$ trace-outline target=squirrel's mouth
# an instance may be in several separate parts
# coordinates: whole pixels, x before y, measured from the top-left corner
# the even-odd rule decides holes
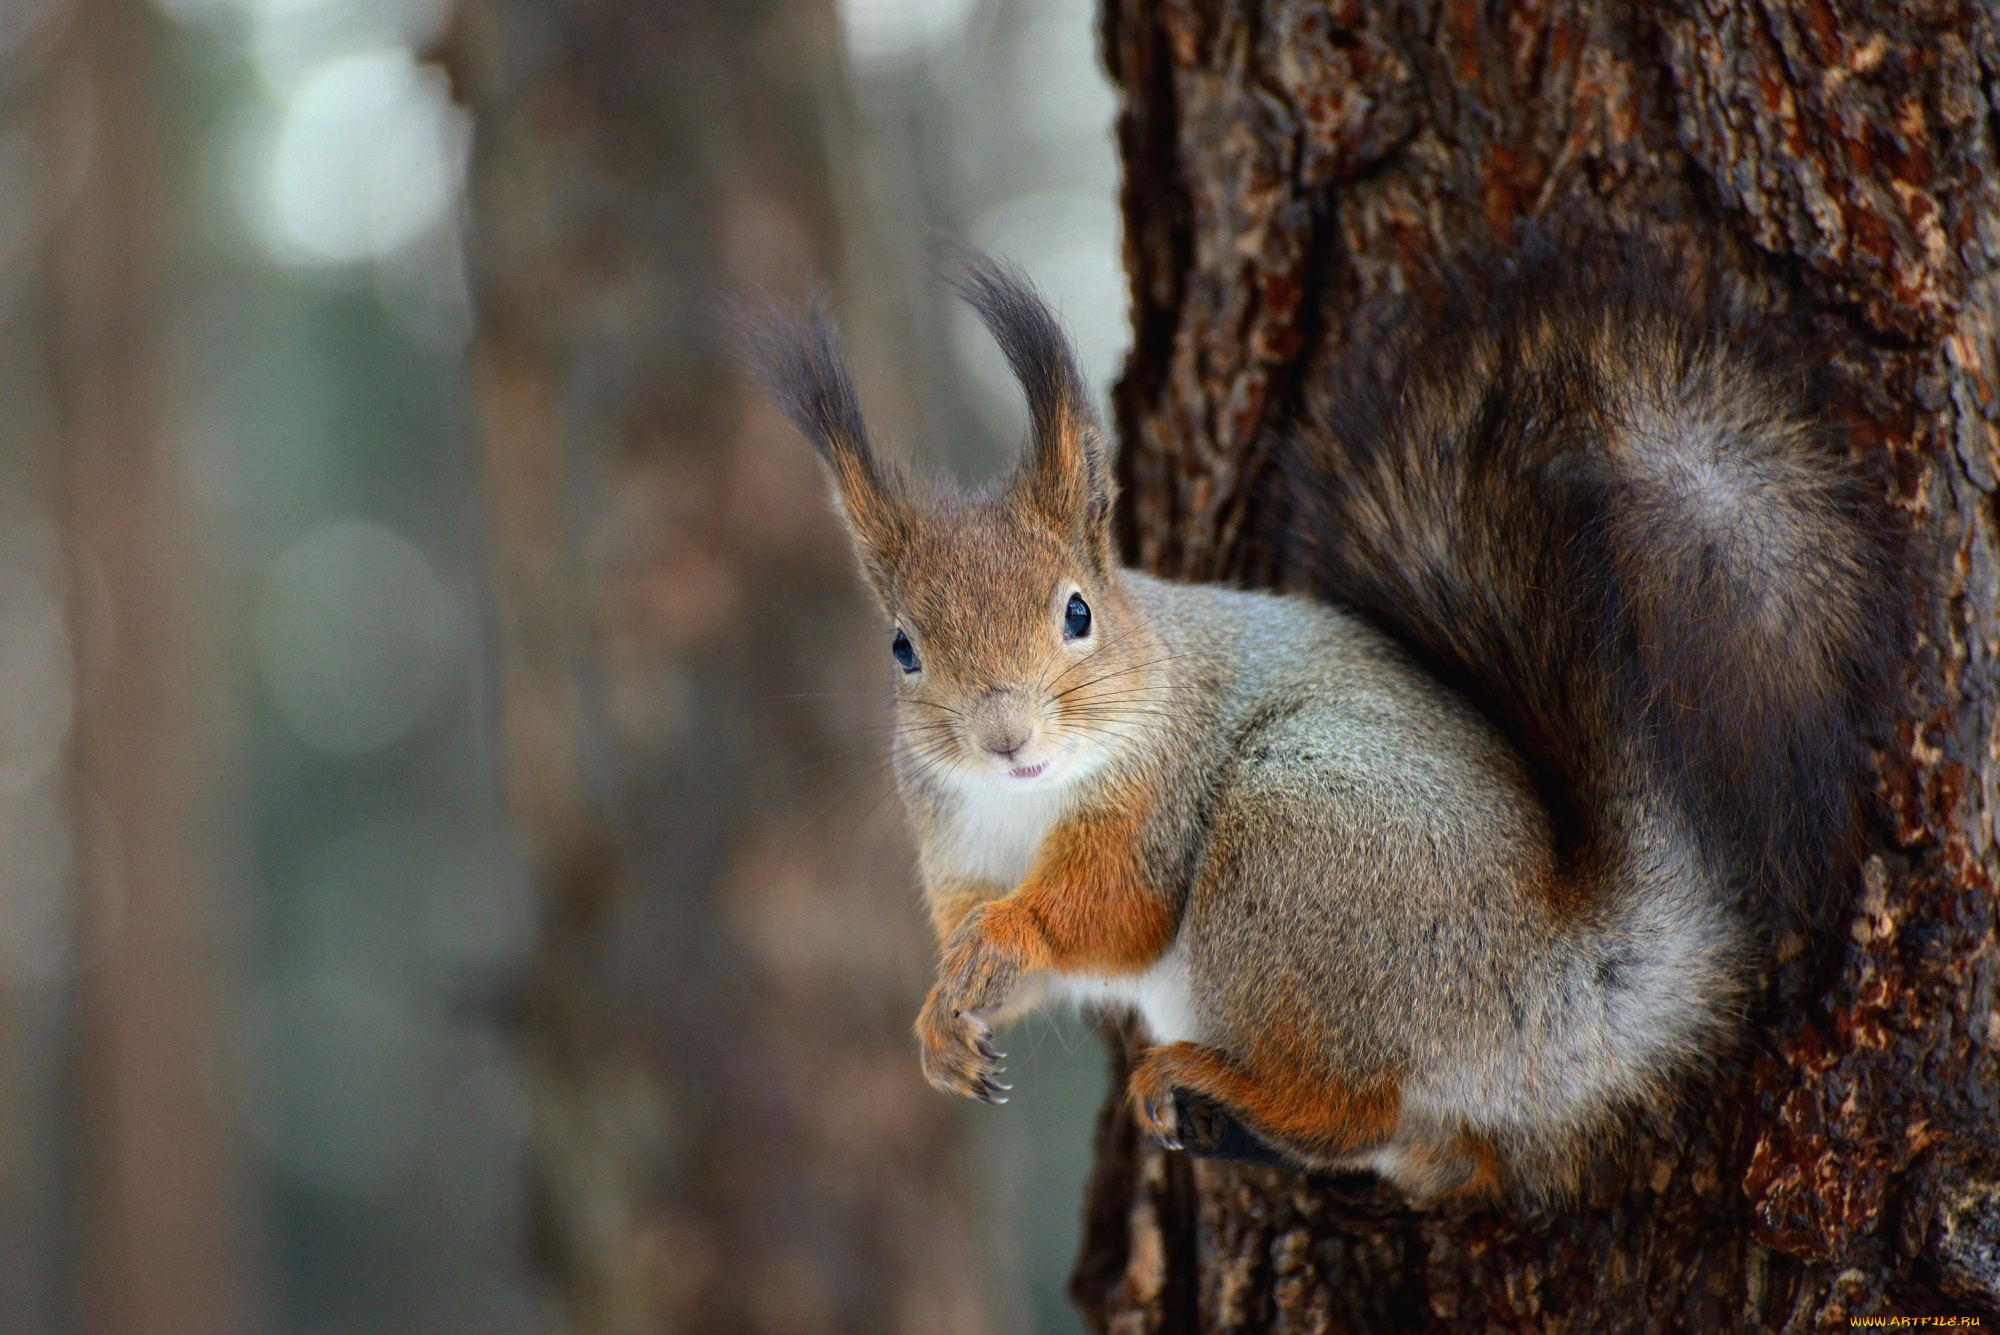
[[[1028,780],[1036,778],[1048,768],[1050,762],[1045,761],[1031,766],[1022,766],[1013,768],[1008,771],[1010,777],[1021,780]]]

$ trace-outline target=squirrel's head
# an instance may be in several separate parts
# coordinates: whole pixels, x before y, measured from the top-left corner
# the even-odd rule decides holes
[[[1001,263],[974,257],[955,284],[998,340],[1025,392],[1032,421],[1030,447],[1004,481],[975,495],[916,488],[871,446],[830,323],[818,308],[803,325],[767,334],[757,349],[768,384],[823,458],[865,574],[890,621],[883,654],[898,680],[902,727],[913,764],[1010,787],[1067,781],[1091,770],[1145,720],[1146,635],[1118,579],[1112,544],[1114,477],[1086,383],[1061,327],[1022,276]]]

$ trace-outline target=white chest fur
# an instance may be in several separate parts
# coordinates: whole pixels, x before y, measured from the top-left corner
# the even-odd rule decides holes
[[[1116,977],[1066,976],[1057,979],[1057,991],[1085,1010],[1129,1007],[1143,1020],[1154,1043],[1200,1042],[1201,1026],[1193,1002],[1185,955],[1178,941],[1144,973]]]
[[[1022,786],[1016,791],[1005,790],[990,782],[975,779],[962,785],[954,821],[955,853],[960,872],[969,878],[1014,887],[1025,877],[1044,838],[1069,807],[1067,791],[1055,786]]]
[[[961,789],[961,801],[954,818],[955,852],[960,871],[968,877],[1014,887],[1026,876],[1045,837],[1068,808],[1067,794],[1056,786],[1009,791],[988,783],[972,782]],[[1185,954],[1178,943],[1143,973],[1110,977],[1078,975],[1057,976],[1051,992],[1084,1009],[1131,1008],[1139,1014],[1156,1042],[1199,1041],[1199,1025],[1190,990]]]

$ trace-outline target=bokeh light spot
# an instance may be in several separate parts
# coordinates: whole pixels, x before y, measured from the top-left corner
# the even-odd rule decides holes
[[[441,72],[420,66],[405,48],[351,55],[328,61],[301,82],[287,103],[271,152],[264,234],[279,258],[298,263],[349,263],[392,254],[447,218],[459,195],[469,132],[464,113],[452,104]]]
[[[66,977],[72,956],[75,911],[73,853],[66,816],[50,784],[24,794],[0,793],[0,976],[16,987],[49,985]]]
[[[264,678],[280,715],[298,738],[314,748],[341,753],[369,751],[401,738],[435,706],[467,663],[467,619],[426,558],[404,539],[369,521],[343,520],[316,528],[280,555],[265,575],[256,613],[256,648]]]
[[[421,1138],[429,1087],[426,1075],[434,1056],[428,1034],[393,995],[356,977],[326,976],[291,980],[268,989],[250,1005],[250,1027],[260,1078],[255,1105],[256,1123],[268,1153],[288,1172],[316,1190],[359,1195],[378,1193],[395,1183],[407,1169]]]
[[[73,704],[69,643],[63,612],[32,575],[18,569],[0,567],[0,792],[19,793],[33,787],[53,768],[67,736]]]
[[[864,71],[884,67],[895,67],[917,60],[959,34],[978,0],[839,0],[838,6],[850,59]]]

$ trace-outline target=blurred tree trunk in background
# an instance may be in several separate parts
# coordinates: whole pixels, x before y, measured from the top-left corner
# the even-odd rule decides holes
[[[1356,344],[1404,293],[1429,294],[1456,251],[1507,240],[1525,219],[1559,239],[1650,230],[1693,270],[1802,314],[1829,351],[1839,391],[1831,407],[1862,449],[1887,456],[1938,596],[1921,610],[1916,710],[1882,760],[1882,826],[1846,934],[1823,946],[1784,942],[1768,1039],[1745,1070],[1637,1139],[1575,1209],[1536,1219],[1505,1209],[1412,1214],[1386,1189],[1171,1157],[1136,1136],[1120,1102],[1107,1109],[1074,1293],[1100,1330],[1127,1332],[1438,1329],[1539,1331],[1841,1329],[1858,1313],[1995,1311],[2000,1301],[2000,953],[1995,946],[1996,649],[2000,649],[1995,354],[2000,212],[1992,98],[2000,68],[1990,4],[1709,3],[1221,0],[1107,0],[1105,51],[1124,98],[1119,128],[1136,345],[1118,395],[1129,553],[1144,566],[1183,578],[1275,578],[1249,522],[1265,499],[1267,445],[1303,381]]]
[[[840,50],[829,5],[807,1],[466,0],[443,55],[476,122],[471,268],[480,319],[474,355],[495,576],[501,745],[515,821],[542,891],[542,938],[520,1014],[535,1107],[531,1166],[541,1258],[568,1299],[575,1331],[981,1331],[983,1278],[958,1111],[923,1086],[907,1036],[930,961],[881,754],[886,701],[841,692],[880,667],[886,644],[860,594],[809,450],[735,373],[732,299],[802,300],[813,279],[842,269],[836,166]]]
[[[70,12],[50,66],[43,201],[53,213],[46,286],[64,494],[70,630],[75,644],[77,840],[82,939],[78,953],[76,1290],[81,1329],[101,1335],[207,1335],[239,1329],[246,1300],[232,1193],[240,1133],[222,1098],[216,904],[206,899],[196,846],[203,773],[198,763],[188,577],[196,561],[169,433],[166,277],[175,147],[163,121],[162,20],[143,0],[84,0]]]

